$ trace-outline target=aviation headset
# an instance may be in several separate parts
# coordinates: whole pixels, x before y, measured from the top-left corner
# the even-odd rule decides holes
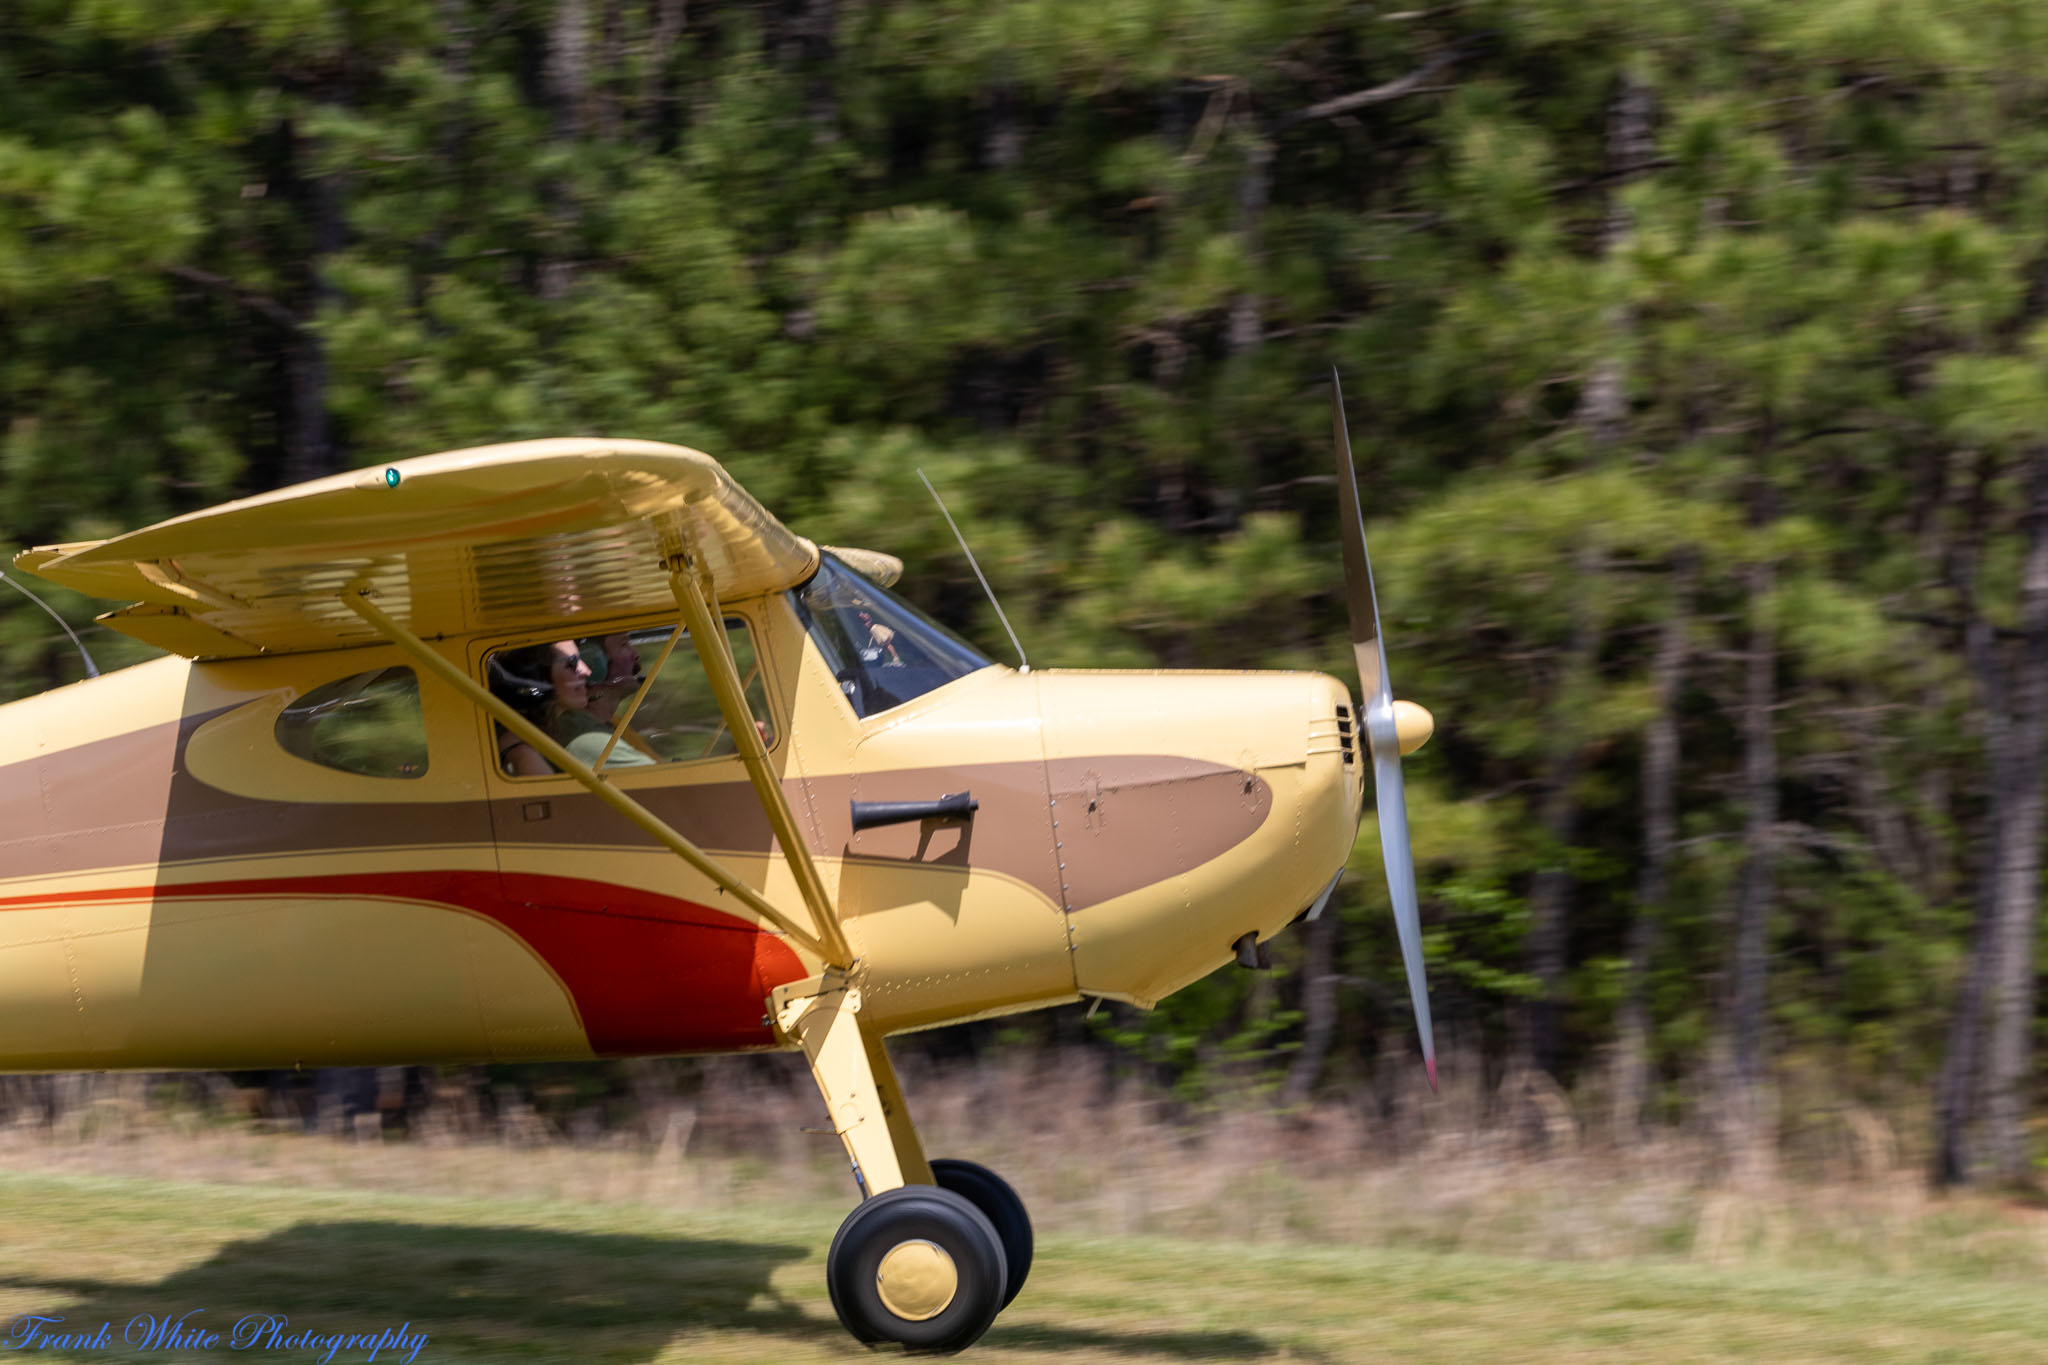
[[[487,672],[492,692],[513,705],[535,705],[551,701],[556,691],[552,678],[554,652],[552,643],[505,650],[491,656],[487,663]],[[590,674],[589,684],[596,685],[609,681],[609,659],[596,640],[578,641],[578,653]]]

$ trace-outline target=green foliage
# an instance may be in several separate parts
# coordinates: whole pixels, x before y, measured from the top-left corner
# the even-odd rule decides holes
[[[2019,579],[2014,461],[2048,431],[2048,331],[2042,323],[2048,23],[2025,3],[1499,4],[1385,13],[1319,0],[913,0],[873,7],[675,6],[590,3],[576,43],[558,6],[473,0],[34,0],[0,13],[0,525],[15,545],[109,534],[310,472],[511,438],[589,429],[700,446],[807,534],[902,554],[911,591],[1000,657],[1008,650],[915,471],[939,484],[1042,664],[1315,667],[1349,678],[1321,385],[1332,362],[1345,372],[1396,682],[1438,714],[1440,736],[1408,769],[1441,1014],[1499,1047],[1531,992],[1528,889],[1539,868],[1564,867],[1574,882],[1567,1009],[1575,1059],[1597,1058],[1623,993],[1642,853],[1640,769],[1656,644],[1681,560],[1697,575],[1680,722],[1684,835],[1645,988],[1668,1072],[1698,1067],[1712,1026],[1739,861],[1741,657],[1752,622],[1775,629],[1784,820],[1796,829],[1772,933],[1776,1022],[1801,1055],[1832,1050],[1850,1077],[1928,1068],[1957,970],[1984,773],[1942,575],[1958,547],[1975,552],[1986,611],[2010,623]],[[1227,974],[1104,1030],[1196,1096],[1218,1075],[1271,1070],[1296,1035],[1292,939],[1278,978]],[[1333,1074],[1358,1076],[1409,1027],[1370,820],[1337,900],[1346,985]],[[67,643],[22,600],[0,600],[0,697],[76,676]],[[1647,100],[1641,162],[1615,165],[1614,109],[1625,81]],[[1568,841],[1543,834],[1542,792],[1566,755],[1577,822]],[[1408,93],[1323,118],[1312,107],[1398,78],[1450,57]],[[1585,407],[1602,374],[1620,386],[1618,430],[1595,433]],[[1747,600],[1752,565],[1776,568],[1769,600]],[[140,650],[94,630],[106,660]]]

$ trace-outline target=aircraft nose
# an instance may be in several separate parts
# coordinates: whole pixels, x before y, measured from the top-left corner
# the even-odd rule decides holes
[[[1056,852],[1078,990],[1147,1005],[1231,959],[1231,943],[1249,931],[1268,938],[1307,908],[1343,865],[1355,834],[1362,795],[1363,737],[1342,684],[1320,674],[1040,674]]]

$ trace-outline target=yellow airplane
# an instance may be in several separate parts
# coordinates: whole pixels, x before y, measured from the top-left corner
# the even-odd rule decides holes
[[[1025,1282],[1032,1230],[1018,1195],[980,1165],[926,1158],[883,1043],[889,1034],[1095,998],[1149,1006],[1323,907],[1352,847],[1371,765],[1390,885],[1431,1084],[1435,1075],[1399,760],[1430,735],[1428,713],[1391,697],[1342,410],[1332,389],[1346,572],[1363,707],[1332,677],[1309,673],[1014,670],[994,663],[887,592],[902,563],[876,552],[820,547],[791,533],[703,453],[663,444],[572,437],[457,451],[312,481],[103,540],[30,549],[15,565],[77,592],[131,602],[99,619],[169,655],[0,707],[0,1070],[208,1069],[575,1059],[785,1048],[807,1057],[863,1197],[833,1239],[826,1278],[840,1320],[861,1341],[948,1352],[974,1343]]]

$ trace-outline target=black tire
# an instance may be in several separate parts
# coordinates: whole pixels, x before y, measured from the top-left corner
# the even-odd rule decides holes
[[[966,1160],[943,1158],[929,1162],[938,1186],[964,1196],[990,1221],[1003,1245],[1008,1270],[1001,1308],[1007,1308],[1024,1285],[1032,1266],[1035,1235],[1022,1199],[1006,1181],[984,1166]]]
[[[832,1304],[846,1330],[863,1343],[893,1342],[920,1353],[952,1353],[967,1348],[983,1335],[1001,1307],[1008,1274],[1002,1241],[987,1217],[965,1196],[943,1188],[915,1184],[886,1192],[861,1203],[842,1223],[827,1255],[827,1282]],[[884,1301],[879,1275],[885,1255],[916,1242],[930,1242],[949,1257],[956,1280],[950,1300],[927,1318],[904,1317]]]

